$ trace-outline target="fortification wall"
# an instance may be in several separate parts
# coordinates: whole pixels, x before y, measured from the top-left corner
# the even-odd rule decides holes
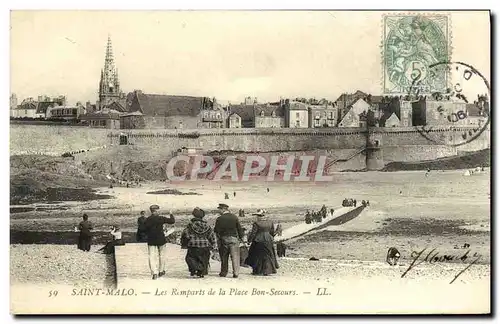
[[[113,130],[84,127],[17,125],[10,125],[10,139],[11,155],[35,152],[61,154],[65,152],[107,146],[105,150],[99,150],[89,153],[83,153],[82,157],[94,158],[102,153],[104,159],[107,155],[106,151],[112,149],[125,159],[132,160],[169,160],[181,147],[200,148],[207,151],[239,151],[260,153],[269,152],[328,150],[333,156],[338,155],[340,159],[353,154],[356,150],[366,145],[367,131],[358,128],[310,129],[209,129],[187,130],[158,129],[142,130]],[[446,145],[463,142],[465,137],[475,135],[471,127],[439,128],[423,131],[415,127],[408,128],[378,128],[370,129],[371,137],[379,140],[381,156],[384,163],[395,161],[412,161],[427,160],[453,155],[463,151],[476,151],[490,146],[490,133],[487,129],[480,137],[465,145],[460,146]],[[338,162],[332,169],[364,169],[365,158],[364,154],[357,154],[350,162]],[[129,145],[119,145],[119,134],[128,135]]]
[[[112,143],[112,138],[108,138],[109,130],[105,129],[98,129],[86,127],[72,126],[38,125],[10,125],[10,155],[23,154],[34,154],[38,153],[52,155],[60,155],[65,152],[101,147]]]

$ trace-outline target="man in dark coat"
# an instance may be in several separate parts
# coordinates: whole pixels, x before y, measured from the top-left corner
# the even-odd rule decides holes
[[[145,224],[145,229],[147,237],[149,261],[149,264],[153,280],[165,275],[166,255],[166,239],[163,226],[165,224],[175,224],[175,219],[171,211],[169,218],[158,215],[159,206],[157,205],[150,206],[151,216],[147,217]]]
[[[139,242],[147,242],[147,235],[146,231],[145,224],[147,218],[145,214],[145,211],[141,211],[140,216],[137,221],[138,227],[136,235],[136,241]]]
[[[221,261],[221,271],[219,275],[221,277],[226,277],[228,272],[229,262],[229,255],[231,257],[233,272],[233,278],[238,278],[240,267],[240,253],[239,244],[243,239],[244,233],[240,223],[238,217],[230,212],[228,204],[219,204],[218,208],[218,212],[220,215],[217,219],[215,224],[214,231],[216,233],[217,237],[219,253]]]

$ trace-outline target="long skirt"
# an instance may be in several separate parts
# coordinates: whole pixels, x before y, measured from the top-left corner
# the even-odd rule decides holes
[[[252,273],[254,275],[264,275],[275,274],[279,268],[273,243],[271,242],[252,242],[250,247],[248,256],[245,262],[247,265],[251,266],[253,270]]]
[[[83,251],[90,251],[91,246],[91,242],[92,238],[90,235],[85,235],[87,234],[80,233],[78,240],[78,244],[77,245],[78,249],[79,249]]]
[[[186,256],[185,260],[188,266],[189,271],[191,275],[207,275],[208,273],[210,254],[210,248],[206,248],[188,247]]]

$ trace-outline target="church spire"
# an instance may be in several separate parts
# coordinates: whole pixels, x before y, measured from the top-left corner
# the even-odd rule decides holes
[[[101,73],[101,78],[99,90],[99,96],[100,106],[103,107],[108,105],[117,100],[120,96],[120,90],[117,71],[114,61],[111,38],[108,33],[108,38],[106,48],[105,57],[104,68]]]

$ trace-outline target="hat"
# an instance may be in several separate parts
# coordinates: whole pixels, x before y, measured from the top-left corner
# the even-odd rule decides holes
[[[257,216],[261,216],[260,217],[265,215],[266,214],[266,210],[262,209],[260,209],[255,213],[253,213],[253,215]]]
[[[223,203],[219,203],[219,206],[216,208],[221,209],[228,209],[229,207],[228,205]]]
[[[192,214],[195,218],[197,218],[202,219],[205,215],[205,214],[204,210],[201,209],[197,207],[193,209]]]
[[[150,208],[151,211],[155,210],[159,210],[161,208],[157,205],[151,205]]]

